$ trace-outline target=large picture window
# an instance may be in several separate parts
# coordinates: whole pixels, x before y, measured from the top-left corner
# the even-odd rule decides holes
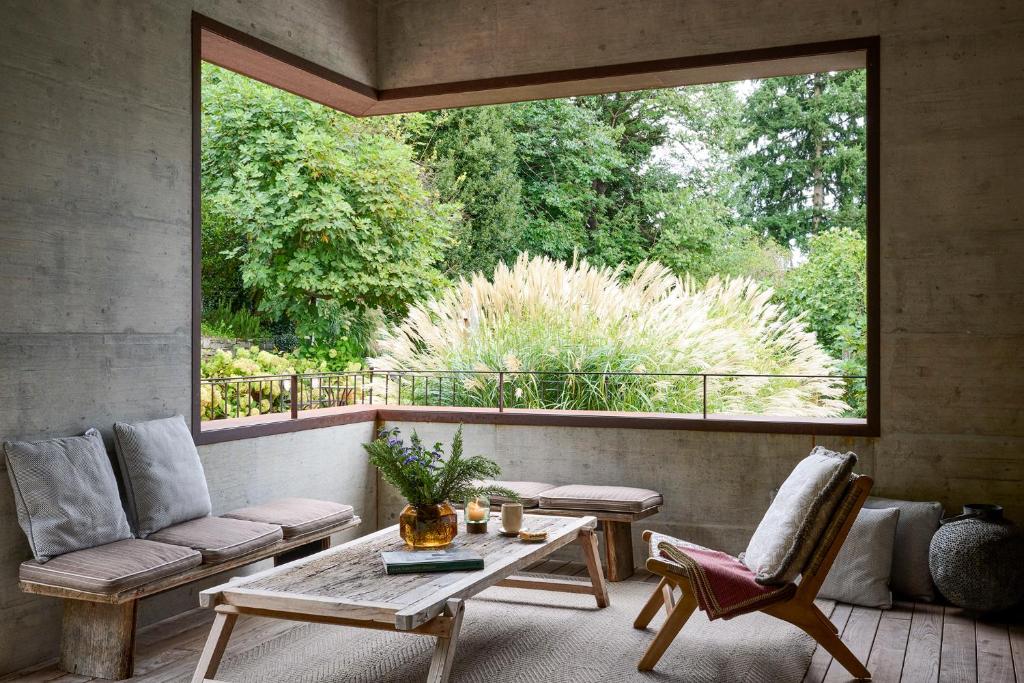
[[[210,56],[203,49],[204,24],[200,19],[195,68],[197,189],[194,430],[199,438],[218,439],[365,418],[367,412],[405,419],[866,434],[877,433],[877,303],[877,218],[873,42],[838,60],[826,50],[816,71],[812,52],[789,47],[776,64],[743,56],[753,77],[662,87],[587,93],[586,80],[572,82],[576,95],[531,99],[513,87],[514,102],[437,109],[445,94],[430,93],[429,103],[364,91],[289,59],[275,72],[265,61],[284,57],[259,43],[226,51],[224,30],[212,32]],[[288,87],[288,70],[320,77],[315,87]],[[358,96],[399,113],[364,116],[375,104],[349,105]]]

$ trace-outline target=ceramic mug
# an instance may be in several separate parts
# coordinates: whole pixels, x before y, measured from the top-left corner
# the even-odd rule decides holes
[[[501,505],[501,521],[503,530],[510,533],[516,533],[520,531],[522,527],[523,517],[523,505],[520,503],[505,503]]]

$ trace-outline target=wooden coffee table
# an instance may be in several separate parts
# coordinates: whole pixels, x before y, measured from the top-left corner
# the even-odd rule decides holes
[[[524,528],[549,532],[545,543],[527,543],[497,534],[501,519],[492,514],[488,534],[466,534],[460,511],[459,520],[460,532],[451,547],[474,549],[484,557],[484,570],[387,576],[379,552],[404,548],[396,525],[314,555],[203,591],[200,595],[200,605],[216,610],[215,619],[192,682],[210,681],[214,677],[238,615],[250,615],[303,622],[312,622],[410,633],[435,637],[437,643],[426,680],[432,683],[448,681],[465,606],[464,600],[493,585],[593,595],[601,609],[609,604],[607,589],[598,555],[595,517],[524,516]],[[580,543],[591,582],[515,575],[520,571],[572,542]]]

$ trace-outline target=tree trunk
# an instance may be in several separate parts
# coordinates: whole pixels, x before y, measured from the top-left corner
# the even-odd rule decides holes
[[[821,159],[823,152],[823,130],[817,130],[814,143],[814,156],[812,170],[813,183],[812,202],[812,234],[818,234],[821,224],[824,208],[823,164]],[[817,109],[817,100],[822,96],[823,82],[821,74],[814,74],[813,79],[813,92],[812,101]]]

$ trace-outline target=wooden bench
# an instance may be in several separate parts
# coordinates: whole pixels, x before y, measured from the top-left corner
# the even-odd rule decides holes
[[[663,497],[655,491],[627,487],[580,485],[557,486],[540,482],[489,480],[483,483],[503,486],[517,493],[528,514],[577,517],[596,516],[604,536],[604,552],[608,580],[612,582],[624,581],[635,573],[632,537],[632,523],[659,513]],[[504,499],[492,496],[492,507],[499,508]],[[603,501],[605,509],[600,509]]]
[[[117,592],[95,593],[34,581],[20,580],[20,587],[24,592],[63,599],[64,606],[59,667],[69,673],[117,680],[132,677],[137,607],[140,599],[199,581],[205,578],[270,558],[278,565],[329,548],[331,536],[357,526],[362,522],[357,515],[346,520],[305,533],[282,539],[242,555],[214,564],[204,563],[184,571]]]
[[[532,508],[527,511],[532,515],[548,515],[578,517],[591,516],[596,517],[604,537],[604,554],[608,581],[613,582],[623,581],[635,573],[634,556],[632,538],[632,523],[651,516],[660,511],[660,506],[655,506],[633,513],[541,508]]]

